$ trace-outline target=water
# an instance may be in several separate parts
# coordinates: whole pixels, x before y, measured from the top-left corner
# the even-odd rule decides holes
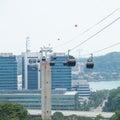
[[[90,86],[91,91],[101,90],[105,89],[110,90],[115,88],[120,87],[120,81],[103,81],[99,82],[88,82]]]

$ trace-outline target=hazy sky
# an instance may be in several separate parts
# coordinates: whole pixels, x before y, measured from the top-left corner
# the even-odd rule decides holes
[[[51,45],[49,46],[53,47],[54,52],[68,52],[66,51],[72,48],[71,54],[76,55],[82,56],[105,48],[117,43],[120,43],[120,19],[104,30],[91,39],[87,41],[87,39],[102,29],[116,19],[120,17],[120,0],[0,0],[0,52],[11,52],[14,54],[20,54],[26,50],[26,37],[29,36],[30,38],[31,51],[35,52],[40,50],[40,47]],[[120,51],[120,44],[116,46],[105,50],[94,54],[99,55],[114,51]],[[98,22],[113,12],[114,10],[115,12],[102,22],[100,24],[96,25]],[[74,49],[73,48],[82,43],[84,41],[86,41],[85,43],[81,45]],[[84,33],[88,28],[92,28],[89,31]]]

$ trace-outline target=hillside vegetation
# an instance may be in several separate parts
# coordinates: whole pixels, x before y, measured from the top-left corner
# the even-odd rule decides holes
[[[108,98],[108,102],[106,102],[105,107],[104,106],[103,111],[112,112],[114,112],[120,110],[120,86],[119,88],[111,90]]]
[[[120,52],[113,52],[108,54],[107,54],[103,56],[94,57],[94,68],[92,69],[86,69],[88,68],[84,67],[84,73],[81,73],[77,76],[79,76],[79,78],[88,80],[89,81],[98,80],[96,81],[103,80],[108,80],[106,81],[115,80],[120,80],[120,71],[119,73],[120,69]],[[82,58],[84,59],[79,59],[78,62],[82,62],[82,63],[86,64],[86,60],[88,59]]]
[[[94,56],[94,61],[95,65],[93,71],[98,72],[116,72],[120,71],[120,52],[111,52],[113,53],[109,53],[103,56],[95,57]]]

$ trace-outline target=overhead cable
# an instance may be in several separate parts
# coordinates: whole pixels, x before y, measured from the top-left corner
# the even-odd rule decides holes
[[[87,30],[84,31],[83,34],[89,31],[94,28],[94,27],[98,25],[102,22],[108,18],[120,9],[120,8],[118,8],[116,9],[105,17],[95,24],[87,29]]]
[[[64,43],[59,46],[62,46],[68,44],[79,37],[81,35],[83,35],[92,29],[96,26],[98,25],[111,16],[116,12],[119,10],[120,10],[120,8],[118,8],[116,9],[102,19],[95,24],[90,27],[81,33],[76,36],[70,40],[69,40]]]
[[[114,23],[118,21],[120,18],[119,16],[118,18],[117,18],[106,26],[104,27],[96,33],[91,36],[79,44],[74,47],[70,49],[70,51],[75,49],[80,46],[86,42],[90,40],[97,35],[103,31]]]
[[[97,54],[95,53],[101,52],[107,49],[109,49],[116,46],[120,45],[120,42],[113,44],[109,46],[99,50],[92,52],[92,54]],[[87,55],[82,55],[85,56],[90,54],[85,54]]]

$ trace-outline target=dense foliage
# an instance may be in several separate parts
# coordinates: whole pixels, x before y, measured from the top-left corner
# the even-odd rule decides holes
[[[0,105],[0,120],[27,120],[28,114],[27,115],[27,110],[22,106],[18,104],[3,103],[1,104]]]
[[[41,117],[33,117],[29,116],[28,112],[27,111],[23,106],[19,104],[5,103],[1,103],[0,106],[0,120],[43,120]],[[93,120],[93,119],[84,117],[82,117],[75,115],[65,116],[60,112],[55,112],[52,117],[51,120]],[[101,120],[97,118],[102,118],[102,116],[98,115],[95,119],[96,120]],[[44,120],[48,120],[49,119],[44,119]]]
[[[116,111],[114,115],[109,119],[111,120],[120,120],[120,111]]]
[[[105,111],[109,111],[113,112],[119,110],[120,110],[120,86],[119,88],[111,90],[108,98],[108,102],[106,102],[105,107],[102,109]]]
[[[94,119],[83,117],[82,117],[75,115],[74,114],[69,116],[65,116],[60,112],[55,112],[52,117],[52,120],[92,120]]]
[[[52,117],[52,120],[64,120],[64,115],[60,112],[55,112]]]
[[[89,105],[90,103],[90,106],[95,108],[99,106],[101,103],[102,105],[102,102],[106,99],[107,99],[109,91],[107,90],[99,90],[101,91],[91,92],[90,100]]]
[[[0,120],[43,120],[39,117],[36,117],[32,118],[28,113],[26,109],[21,105],[20,104],[6,103],[0,103]]]
[[[99,106],[100,105],[102,105],[103,101],[107,99],[109,92],[108,90],[101,90],[99,91],[95,91],[91,92],[91,94],[89,99],[90,100],[86,102],[86,100],[83,104],[79,104],[78,106],[78,110],[83,111],[89,111],[92,107],[93,109]]]

